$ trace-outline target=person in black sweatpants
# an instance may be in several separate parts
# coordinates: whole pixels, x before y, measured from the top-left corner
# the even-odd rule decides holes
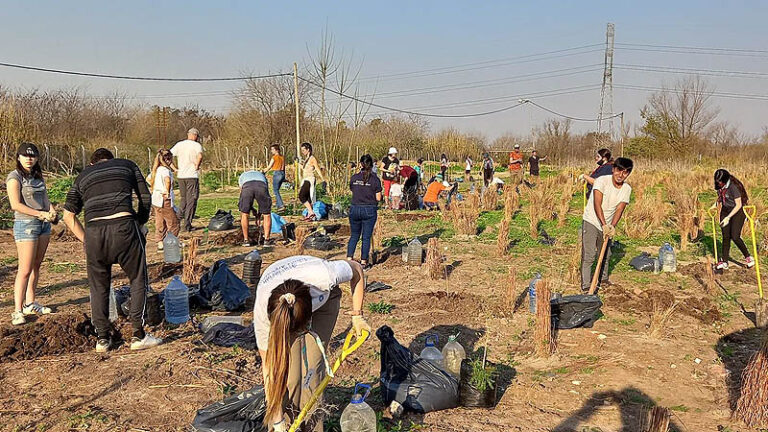
[[[743,207],[748,204],[748,197],[744,185],[734,176],[724,169],[718,169],[714,175],[714,187],[718,194],[718,198],[712,208],[720,207],[720,223],[722,230],[722,249],[721,260],[716,265],[716,270],[727,270],[729,266],[730,252],[730,242],[734,242],[745,258],[745,265],[749,268],[754,266],[755,262],[744,242],[741,238],[741,234],[746,218]]]
[[[130,318],[133,329],[130,350],[139,350],[153,347],[163,342],[144,331],[144,315],[146,307],[146,293],[149,288],[145,253],[146,231],[142,226],[148,221],[151,207],[151,198],[145,179],[135,162],[123,159],[115,159],[108,149],[98,149],[92,156],[90,165],[84,169],[76,179],[66,198],[63,220],[76,237],[85,243],[87,266],[87,274],[90,290],[92,321],[97,334],[96,352],[106,352],[111,345],[109,314],[109,293],[111,282],[111,266],[118,263],[131,281]],[[81,225],[76,215],[85,209],[85,230]],[[134,193],[139,203],[136,211],[133,207]]]

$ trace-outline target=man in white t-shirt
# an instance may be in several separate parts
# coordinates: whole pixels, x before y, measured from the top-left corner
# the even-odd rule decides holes
[[[199,131],[195,128],[190,128],[187,134],[187,139],[176,143],[171,149],[171,153],[177,158],[178,164],[178,171],[177,176],[180,192],[181,216],[180,214],[182,229],[189,233],[192,229],[192,220],[195,214],[199,195],[199,172],[202,159],[203,148],[198,141]]]
[[[631,197],[631,186],[624,182],[633,170],[633,161],[627,158],[617,158],[614,162],[611,176],[603,176],[595,180],[593,191],[583,213],[582,240],[581,287],[584,292],[589,290],[592,278],[592,268],[600,252],[604,239],[608,240],[606,251],[602,264],[594,271],[600,271],[600,285],[608,282],[608,262],[610,258],[611,240],[615,235],[615,230]]]

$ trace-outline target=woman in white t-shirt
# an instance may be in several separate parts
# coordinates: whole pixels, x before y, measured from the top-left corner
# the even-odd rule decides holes
[[[165,149],[161,149],[157,153],[150,178],[150,182],[152,194],[152,205],[155,212],[156,224],[156,238],[158,250],[163,250],[163,241],[168,231],[178,237],[180,229],[180,224],[174,204],[173,183],[173,171],[177,170],[173,164],[173,156],[169,150]]]
[[[275,431],[285,431],[324,377],[330,367],[325,356],[325,352],[336,323],[340,307],[341,291],[338,284],[349,282],[352,289],[352,328],[358,338],[371,329],[362,316],[365,282],[362,266],[358,262],[340,260],[330,261],[310,256],[294,256],[276,261],[265,270],[258,284],[254,306],[253,323],[262,364],[266,393],[266,413],[263,424]],[[310,414],[306,430],[313,430],[312,423],[321,422],[323,417]],[[287,422],[284,413],[289,417]]]

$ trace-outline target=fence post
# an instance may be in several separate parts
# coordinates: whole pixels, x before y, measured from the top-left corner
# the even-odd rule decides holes
[[[86,165],[86,155],[84,145],[81,145],[82,159],[82,168],[84,169]]]

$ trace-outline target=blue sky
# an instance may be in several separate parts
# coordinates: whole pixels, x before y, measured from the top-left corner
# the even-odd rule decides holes
[[[459,114],[491,110],[513,104],[516,95],[586,89],[577,93],[530,97],[544,106],[569,115],[596,118],[599,104],[603,54],[599,47],[586,48],[534,61],[485,63],[464,72],[392,77],[386,75],[517,57],[604,42],[606,22],[616,23],[616,43],[731,48],[762,50],[768,49],[768,32],[763,21],[768,14],[768,2],[741,1],[553,2],[462,2],[456,1],[344,2],[148,1],[114,2],[6,1],[3,5],[4,25],[0,26],[1,62],[94,72],[136,75],[202,77],[288,71],[293,62],[306,62],[308,49],[316,49],[326,25],[336,39],[336,49],[363,63],[361,77],[381,77],[361,83],[381,96],[374,101],[383,105],[444,114]],[[97,95],[118,91],[137,96],[150,95],[143,103],[194,104],[216,111],[226,111],[230,98],[221,94],[187,97],[163,95],[186,93],[198,94],[234,89],[233,83],[141,83],[68,77],[0,68],[0,86],[53,88],[80,86]],[[768,95],[768,53],[736,56],[657,52],[616,48],[614,64],[756,72],[766,74],[755,78],[706,76],[717,92]],[[506,132],[524,135],[551,115],[529,106],[498,114],[468,119],[430,119],[433,130],[449,126],[494,137]],[[728,121],[753,136],[768,124],[768,100],[714,98],[712,102],[722,109],[718,120]],[[672,82],[683,75],[615,69],[614,84],[653,87]],[[614,112],[624,111],[632,124],[639,122],[639,112],[650,92],[616,88],[614,92]],[[409,92],[435,86],[474,85],[482,80],[490,84],[479,87],[406,96],[389,92]],[[594,123],[573,124],[577,131],[594,129]],[[531,75],[560,70],[547,79]]]

